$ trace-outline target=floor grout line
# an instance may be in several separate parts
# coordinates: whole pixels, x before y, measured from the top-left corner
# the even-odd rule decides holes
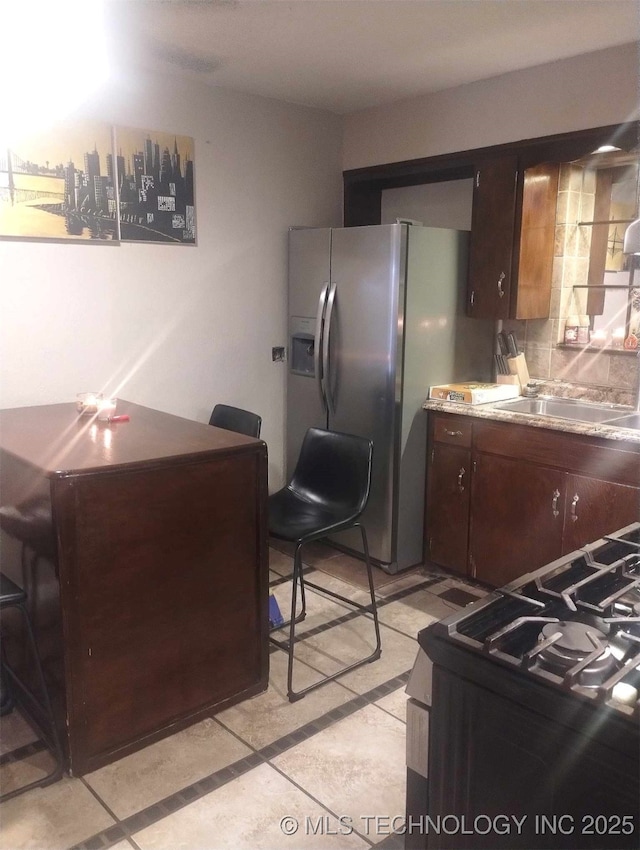
[[[410,671],[405,672],[329,711],[269,744],[257,749],[228,727],[217,717],[212,718],[225,730],[230,733],[252,751],[251,755],[232,763],[154,803],[127,818],[119,819],[88,783],[81,777],[83,783],[116,821],[114,825],[74,845],[70,850],[105,850],[125,838],[135,843],[133,834],[159,821],[252,770],[260,764],[266,763],[276,770],[271,760],[361,709],[406,684]],[[307,796],[312,797],[305,789],[301,788]]]
[[[360,695],[345,683],[335,682],[354,695],[348,702],[329,711],[319,717],[264,747],[257,749],[228,727],[217,717],[212,718],[227,732],[231,734],[252,751],[253,758],[248,756],[176,792],[127,818],[120,819],[83,777],[81,781],[114,821],[113,825],[75,845],[71,850],[104,850],[125,839],[136,850],[140,850],[132,835],[188,805],[236,778],[249,772],[260,764],[265,763],[276,769],[270,760],[291,748],[321,732],[364,707],[377,701],[405,684],[408,679],[410,670]],[[430,579],[377,601],[379,606],[383,607],[440,582]],[[375,707],[402,723],[400,718],[380,706]],[[404,637],[410,637],[405,633],[381,623]],[[369,838],[356,831],[358,835],[373,846]],[[329,808],[316,800],[323,809],[333,814]],[[305,794],[315,800],[305,789],[299,786]],[[307,662],[300,662],[311,668],[316,669]],[[224,781],[216,781],[217,776]]]
[[[49,749],[44,740],[37,739],[29,743],[0,755],[0,766],[17,762],[43,751]]]
[[[136,850],[141,850],[132,835],[163,819],[263,764],[267,764],[280,773],[320,806],[335,817],[335,813],[273,764],[272,760],[367,706],[372,705],[403,724],[400,718],[376,702],[407,684],[411,670],[407,670],[362,694],[340,680],[334,682],[352,696],[347,702],[337,706],[291,732],[260,748],[254,747],[214,715],[212,719],[227,733],[231,735],[251,751],[248,755],[177,791],[126,818],[119,819],[108,805],[83,777],[79,777],[86,788],[113,820],[114,824],[77,844],[70,850],[103,850],[125,840]],[[377,607],[382,609],[395,602],[401,601],[419,592],[430,590],[453,576],[437,574],[417,577],[417,583],[384,596],[375,591]],[[346,614],[301,633],[295,640],[304,640],[360,616],[365,612],[348,609],[350,604],[333,601],[344,608]],[[366,593],[367,588],[351,584],[340,577],[311,565],[305,565],[305,576],[319,573],[358,591]],[[4,755],[5,762],[10,762],[25,750],[29,755],[33,748],[38,749],[38,741]],[[271,589],[292,581],[292,574],[279,576],[268,583]],[[386,623],[381,623],[381,628],[388,629],[404,637],[415,640],[415,636]],[[321,585],[316,589],[309,588],[309,593],[326,598]],[[356,834],[370,845],[374,845],[370,838],[354,830]],[[307,662],[299,661],[316,672],[323,673]],[[440,594],[432,593],[434,597],[447,602]],[[448,602],[454,613],[454,602]],[[367,616],[371,620],[371,611]]]
[[[340,816],[324,803],[323,803],[275,764],[269,763],[271,768],[273,769],[289,782],[296,787],[323,809],[330,814],[340,823]],[[351,824],[353,833],[367,842],[372,847],[376,845],[366,836],[359,833]]]
[[[86,779],[83,775],[79,777],[76,777],[102,806],[108,813],[116,822],[116,823],[121,822],[119,818],[111,809],[108,805],[99,795]]]
[[[335,627],[351,621],[365,614],[372,618],[371,604],[365,606],[363,610],[348,610],[346,602],[342,607],[347,608],[347,613],[305,631],[296,635],[294,643],[298,643],[318,635]],[[395,602],[400,601],[415,593],[429,588],[437,584],[439,580],[426,579],[422,583],[401,590],[384,598],[376,600],[376,608],[380,609]],[[415,640],[415,636],[410,635],[386,623],[380,623],[380,625],[408,638]],[[277,641],[272,637],[272,644],[283,651],[287,652],[287,642]],[[332,597],[322,595],[322,589],[319,585],[319,591],[310,588],[307,593],[314,593],[332,601]],[[458,606],[450,608],[452,614],[459,610]],[[453,607],[454,603],[444,603]],[[309,664],[313,669],[317,669]]]
[[[328,620],[324,623],[296,636],[295,642],[298,643],[348,622],[360,616],[361,612],[357,611],[348,611],[347,613],[332,620]],[[376,600],[376,607],[380,608],[401,600],[415,593],[439,583],[439,579],[427,579],[421,583],[399,591],[381,600]],[[383,629],[388,629],[394,633],[410,640],[415,640],[415,636],[406,633],[397,628],[386,623],[380,623],[381,634]],[[271,638],[270,643],[270,653],[280,651],[288,654],[287,643]],[[304,664],[316,673],[323,675],[326,674],[307,659],[306,661],[298,661],[299,664]],[[357,696],[358,692],[342,680],[338,679],[335,683]],[[452,615],[457,609],[452,608]],[[287,634],[286,629],[282,634]],[[369,614],[372,621],[371,611]]]

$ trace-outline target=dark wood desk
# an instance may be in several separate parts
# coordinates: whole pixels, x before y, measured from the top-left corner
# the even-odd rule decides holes
[[[57,564],[40,561],[35,572],[20,565],[20,546],[2,538],[2,570],[20,584],[28,586],[47,671],[52,678],[70,772],[84,774],[268,687],[267,451],[265,443],[120,400],[117,412],[130,414],[129,422],[108,425],[78,415],[72,403],[0,411],[0,500],[3,505],[20,503],[37,495],[50,496]],[[9,635],[7,645],[16,657],[18,648]]]

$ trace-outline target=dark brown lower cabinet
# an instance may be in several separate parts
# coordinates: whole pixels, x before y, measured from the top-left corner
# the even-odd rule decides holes
[[[429,489],[428,503],[430,504],[428,549],[431,559],[437,563],[466,575],[467,569],[471,459],[471,451],[466,448],[437,443],[433,447],[428,483]]]
[[[604,535],[640,519],[640,444],[437,412],[432,414],[430,459],[427,471],[427,557],[437,564],[469,575],[498,587]],[[456,439],[463,445],[451,445]]]
[[[568,474],[567,478],[566,499],[563,539],[563,554],[570,552],[612,531],[611,524],[612,517],[616,518],[617,528],[637,521],[640,517],[640,488],[587,477]]]
[[[495,586],[506,584],[524,573],[542,566],[558,557],[562,548],[564,486],[564,473],[556,469],[478,452],[475,456],[472,488],[473,494],[470,535],[471,569],[477,577]]]

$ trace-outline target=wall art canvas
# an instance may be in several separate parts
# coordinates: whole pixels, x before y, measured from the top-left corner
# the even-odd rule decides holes
[[[115,183],[113,131],[111,126],[96,122],[68,122],[63,125],[50,127],[38,135],[13,139],[0,138],[0,237],[80,241],[118,241],[119,235]]]
[[[126,241],[137,241],[195,244],[196,236],[194,180],[194,142],[192,138],[163,132],[121,127],[116,127],[116,163],[118,182],[121,240]]]

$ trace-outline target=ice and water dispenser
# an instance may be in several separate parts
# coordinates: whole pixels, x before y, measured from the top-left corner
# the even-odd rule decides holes
[[[303,317],[291,317],[290,322],[290,371],[295,374],[312,377],[315,375],[314,356],[315,324],[315,318]]]

